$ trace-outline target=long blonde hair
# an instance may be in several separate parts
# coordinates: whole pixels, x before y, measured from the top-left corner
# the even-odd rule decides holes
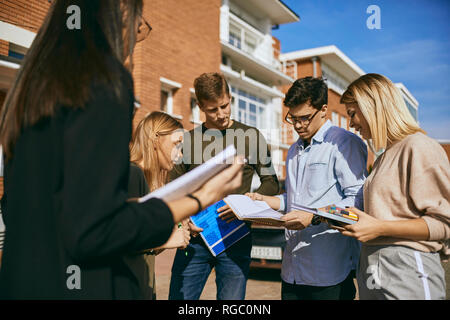
[[[150,191],[152,191],[162,186],[166,183],[167,176],[167,172],[160,167],[156,150],[159,136],[169,135],[178,129],[184,129],[181,123],[169,115],[163,112],[154,111],[143,118],[138,125],[134,133],[130,146],[130,161],[135,163],[143,169]]]
[[[404,138],[409,135],[418,132],[427,133],[421,129],[409,111],[399,89],[386,77],[379,74],[372,73],[361,76],[351,83],[340,99],[340,103],[345,104],[357,103],[362,113],[370,128],[372,139],[372,144],[375,152],[385,148],[389,145]]]

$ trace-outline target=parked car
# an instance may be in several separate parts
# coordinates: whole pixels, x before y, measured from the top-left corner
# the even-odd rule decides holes
[[[281,269],[281,263],[286,241],[285,238],[285,228],[253,224],[252,225],[252,236],[251,267],[256,268],[270,268]],[[280,181],[282,193],[285,191],[285,180]]]
[[[260,268],[275,268],[280,269],[284,249],[286,240],[285,239],[285,230],[284,228],[259,225],[252,225],[252,236],[251,267]]]

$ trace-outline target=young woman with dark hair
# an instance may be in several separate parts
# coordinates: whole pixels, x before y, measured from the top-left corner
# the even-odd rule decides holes
[[[2,266],[0,273],[0,299],[137,299],[142,297],[136,277],[123,260],[125,255],[161,245],[168,240],[174,225],[198,211],[198,202],[188,197],[166,203],[158,199],[152,199],[142,203],[128,201],[129,151],[134,100],[132,76],[125,66],[132,66],[132,53],[136,41],[144,39],[150,28],[142,17],[142,0],[59,0],[54,2],[26,57],[6,100],[0,116],[0,139],[5,154],[4,191],[2,207],[6,230]],[[204,207],[217,201],[240,185],[242,164],[236,163],[216,176],[194,193]],[[81,15],[81,28],[72,30],[66,28],[67,8],[71,5],[78,5]]]

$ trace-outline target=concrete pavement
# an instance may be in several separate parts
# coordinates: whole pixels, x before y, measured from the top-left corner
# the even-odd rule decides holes
[[[247,284],[246,300],[281,300],[281,288],[280,271],[278,270],[266,269],[252,269],[250,273],[250,277]],[[166,250],[156,257],[156,278],[157,300],[167,300],[168,298],[171,270],[173,260],[176,250]],[[216,295],[215,274],[213,270],[206,284],[200,299],[205,300],[216,300]],[[447,293],[447,300],[450,300],[450,261],[442,264],[446,273]]]

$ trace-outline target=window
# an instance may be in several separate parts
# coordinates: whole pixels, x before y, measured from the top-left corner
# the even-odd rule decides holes
[[[237,105],[236,120],[251,126],[261,128],[265,128],[265,122],[264,118],[265,114],[265,108],[266,102],[265,100],[247,92],[243,90],[237,89],[234,87],[232,87],[232,104],[234,107],[234,102],[237,101]]]
[[[229,35],[228,40],[229,44],[250,54],[254,54],[256,49],[263,39],[262,40],[263,35],[257,34],[258,31],[252,30],[251,31],[252,27],[244,26],[245,22],[233,21],[229,23]]]
[[[200,109],[195,98],[196,97],[191,97],[190,101],[191,115],[191,121],[195,123],[201,123],[200,116]]]
[[[332,69],[326,64],[322,62],[321,64],[322,70],[322,77],[325,79],[329,89],[331,89],[335,91],[341,95],[346,89],[348,87],[349,83],[336,72]]]
[[[241,49],[241,32],[238,28],[233,25],[230,25],[229,32],[229,43],[234,46],[240,49]]]
[[[162,90],[161,91],[160,108],[160,110],[164,112],[168,112],[168,104],[169,92]]]
[[[341,116],[341,128],[343,128],[347,130],[347,118],[343,116]]]
[[[23,60],[26,54],[28,49],[26,48],[13,43],[9,43],[9,45],[8,56],[15,59],[19,60]]]
[[[418,121],[417,109],[412,106],[412,104],[410,104],[405,98],[404,101],[408,109],[415,120]]]
[[[160,77],[161,88],[160,101],[160,110],[169,114],[178,119],[182,119],[182,117],[178,115],[174,114],[174,100],[173,98],[176,93],[182,86],[181,84],[172,80],[167,79],[163,77]]]
[[[257,46],[257,40],[249,35],[250,34],[246,34],[245,41],[245,45],[244,50],[248,53],[253,54]]]
[[[333,125],[338,126],[339,126],[339,117],[337,113],[336,112],[332,112],[332,121]]]

